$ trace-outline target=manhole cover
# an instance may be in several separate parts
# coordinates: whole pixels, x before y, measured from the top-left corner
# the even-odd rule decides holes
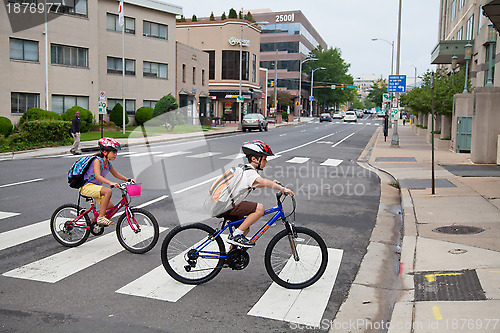
[[[471,226],[453,225],[451,226],[447,226],[439,227],[432,230],[435,232],[437,232],[449,234],[475,234],[480,233],[484,231],[484,229],[476,227]]]

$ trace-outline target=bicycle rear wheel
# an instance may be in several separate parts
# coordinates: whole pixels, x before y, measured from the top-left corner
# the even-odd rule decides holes
[[[78,219],[78,206],[74,204],[65,204],[56,209],[53,214],[50,221],[50,227],[53,237],[61,244],[67,247],[75,247],[84,243],[88,238],[91,230],[87,228],[90,224],[90,220],[87,214],[84,215]],[[83,210],[80,206],[80,211],[84,211]]]
[[[179,226],[170,231],[163,242],[161,252],[162,263],[165,269],[170,276],[181,283],[190,284],[200,284],[208,281],[212,279],[221,271],[224,259],[220,257],[226,254],[223,240],[219,236],[214,239],[216,231],[207,225],[198,223],[183,226]],[[206,246],[199,248],[204,242],[207,242]]]
[[[309,286],[316,282],[324,273],[328,260],[328,255],[326,245],[321,237],[315,232],[307,228],[299,227],[295,227],[296,236],[291,235],[288,230],[284,230],[275,235],[267,246],[264,259],[266,269],[272,280],[281,286],[290,289],[301,289]],[[294,257],[293,247],[295,247],[298,256]]]
[[[139,254],[145,253],[152,249],[157,243],[159,236],[159,229],[158,222],[152,214],[146,210],[141,208],[131,208],[130,221],[136,230],[135,232],[130,226],[129,221],[125,213],[120,216],[116,226],[116,231],[118,240],[123,247],[132,253]]]

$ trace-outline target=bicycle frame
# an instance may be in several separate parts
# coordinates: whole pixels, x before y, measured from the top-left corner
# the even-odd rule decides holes
[[[217,252],[207,251],[202,250],[209,244],[217,237],[221,235],[225,230],[229,228],[231,235],[233,232],[233,228],[237,229],[236,228],[246,219],[244,218],[233,222],[230,222],[226,225],[220,230],[212,237],[207,239],[195,248],[197,252],[199,257],[205,258],[218,259],[223,258],[223,259],[227,258],[227,254],[222,254]],[[280,203],[278,199],[278,205],[265,211],[263,215],[264,216],[274,213],[276,213],[252,236],[251,240],[255,242],[279,219],[286,221],[281,202]],[[248,249],[247,247],[242,250],[247,251]]]

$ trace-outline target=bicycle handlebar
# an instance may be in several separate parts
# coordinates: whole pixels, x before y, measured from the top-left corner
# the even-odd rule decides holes
[[[122,190],[124,190],[126,185],[130,185],[135,183],[130,181],[126,181],[128,182],[125,182],[118,185],[120,186],[116,187]],[[117,188],[113,185],[109,186],[112,188]]]

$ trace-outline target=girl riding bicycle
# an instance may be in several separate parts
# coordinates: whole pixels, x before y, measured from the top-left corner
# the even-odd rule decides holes
[[[92,167],[90,167],[84,177],[84,178],[88,180],[79,190],[82,195],[90,197],[93,197],[100,206],[99,215],[96,222],[100,225],[104,225],[108,226],[114,224],[114,223],[105,217],[105,210],[114,206],[111,200],[112,192],[111,188],[104,187],[103,183],[110,185],[112,187],[119,187],[117,183],[110,181],[105,178],[109,172],[116,178],[125,181],[130,181],[135,182],[135,179],[129,179],[117,172],[110,162],[116,159],[118,150],[121,150],[121,146],[119,142],[112,138],[101,138],[98,142],[100,149],[100,153],[96,154],[97,158],[94,159]]]

